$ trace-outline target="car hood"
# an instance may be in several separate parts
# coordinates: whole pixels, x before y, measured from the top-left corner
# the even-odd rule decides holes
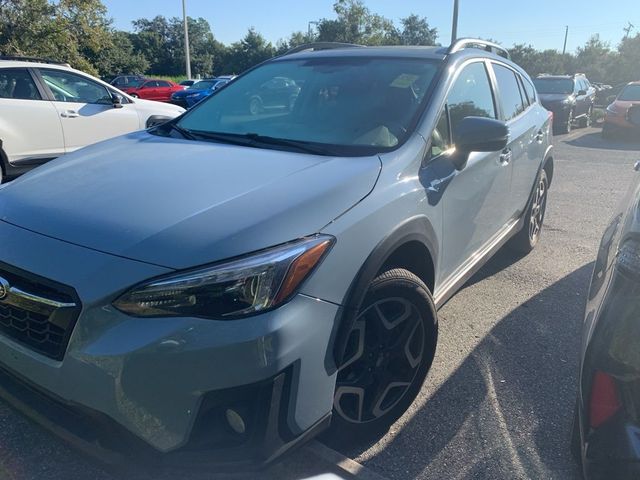
[[[616,108],[622,110],[627,109],[630,107],[634,105],[639,105],[640,101],[630,101],[616,100],[613,104]]]
[[[560,102],[572,96],[569,94],[539,94],[539,99],[540,97],[541,102],[554,103]]]
[[[176,117],[184,112],[186,110],[179,106],[168,103],[154,101],[141,99],[134,99],[136,108],[144,117],[145,114],[156,115],[165,115],[171,118]]]
[[[0,220],[50,237],[111,254],[175,269],[181,269],[229,258],[316,233],[370,193],[379,175],[381,164],[379,156],[340,158],[158,137],[145,132],[138,132],[91,146],[57,159],[0,188]]]

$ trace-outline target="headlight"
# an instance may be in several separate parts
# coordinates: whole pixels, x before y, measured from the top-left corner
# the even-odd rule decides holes
[[[187,98],[192,98],[196,97],[200,95],[199,93],[194,93],[186,95]]]
[[[218,319],[230,319],[253,314],[275,308],[288,300],[318,264],[334,243],[334,237],[318,235],[276,247],[244,257],[215,265],[157,279],[134,288],[115,301],[113,305],[119,310],[130,315],[141,317],[186,316]]]
[[[570,97],[569,97],[561,101],[562,105],[568,105],[573,103],[573,99]]]

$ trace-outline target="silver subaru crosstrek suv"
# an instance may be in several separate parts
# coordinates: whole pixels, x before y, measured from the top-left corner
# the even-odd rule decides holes
[[[541,106],[530,78],[499,46],[478,40],[461,40],[448,47],[364,47],[326,44],[306,46],[253,68],[177,119],[156,127],[96,144],[49,163],[0,188],[0,388],[3,395],[67,437],[119,455],[172,463],[203,461],[226,465],[267,462],[323,430],[330,441],[347,443],[379,437],[405,412],[421,388],[435,355],[438,309],[504,244],[528,253],[539,240],[553,168],[549,113]],[[261,86],[284,79],[298,88],[269,91]]]

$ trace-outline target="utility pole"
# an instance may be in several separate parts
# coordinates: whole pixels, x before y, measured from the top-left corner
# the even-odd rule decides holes
[[[185,54],[186,64],[186,71],[187,79],[191,79],[191,72],[190,51],[188,31],[188,23],[186,11],[186,0],[182,0],[183,13],[184,27]]]
[[[565,34],[563,50],[563,56],[566,52],[566,50],[568,35],[568,31],[569,29],[568,24],[565,28]]]
[[[454,0],[453,13],[452,34],[451,41],[452,45],[456,40],[457,38],[458,18],[458,14],[459,0]]]
[[[628,22],[628,26],[625,28],[623,28],[624,33],[625,31],[625,37],[623,38],[627,39],[628,38],[630,33],[635,27],[631,22]]]

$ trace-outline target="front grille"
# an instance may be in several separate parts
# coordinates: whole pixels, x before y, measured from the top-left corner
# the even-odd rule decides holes
[[[61,360],[65,353],[69,338],[79,312],[80,306],[72,289],[48,280],[0,264],[0,283],[5,291],[0,301],[0,334],[52,359]]]
[[[7,305],[0,304],[0,332],[40,353],[52,358],[59,358],[64,352],[66,330],[49,322],[49,317],[46,315]]]

